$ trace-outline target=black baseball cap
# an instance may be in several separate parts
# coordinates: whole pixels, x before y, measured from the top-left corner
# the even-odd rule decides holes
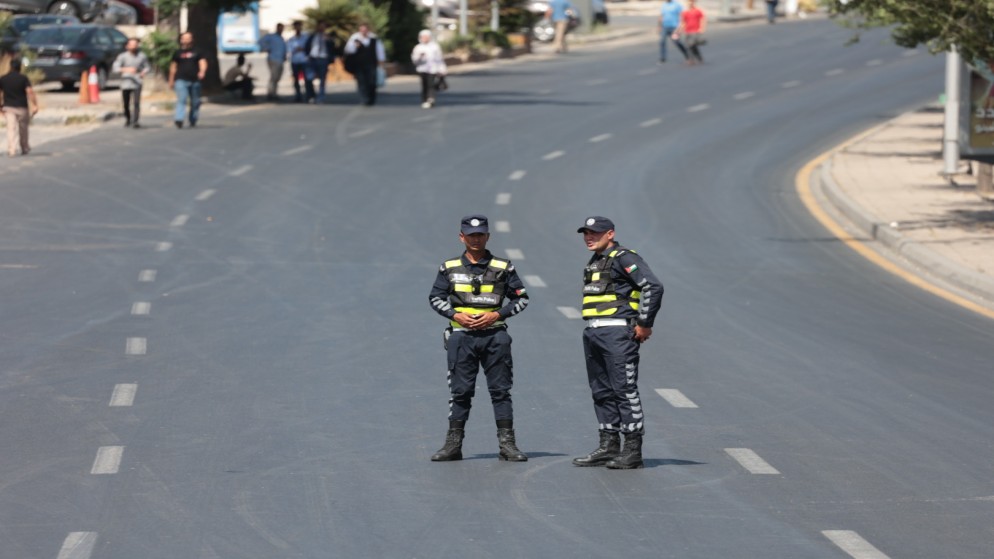
[[[489,233],[487,217],[482,215],[471,215],[463,218],[461,222],[460,232],[464,234],[483,233]]]
[[[583,226],[577,229],[578,234],[588,230],[595,232],[603,232],[616,229],[614,223],[608,218],[601,216],[590,216],[585,221]]]

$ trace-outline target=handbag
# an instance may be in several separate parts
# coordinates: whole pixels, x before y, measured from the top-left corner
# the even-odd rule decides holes
[[[376,71],[376,85],[379,89],[379,87],[385,87],[387,79],[386,72],[382,67],[377,66]]]
[[[445,75],[437,75],[435,78],[435,89],[438,91],[446,91],[449,87],[447,83]]]

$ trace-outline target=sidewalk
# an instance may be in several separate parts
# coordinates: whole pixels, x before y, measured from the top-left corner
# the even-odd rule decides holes
[[[982,199],[976,192],[976,178],[972,175],[956,175],[954,185],[938,173],[944,168],[941,151],[944,118],[941,107],[929,106],[900,116],[836,152],[817,172],[821,190],[827,199],[866,236],[882,244],[905,259],[917,275],[931,275],[994,309],[994,202]]]

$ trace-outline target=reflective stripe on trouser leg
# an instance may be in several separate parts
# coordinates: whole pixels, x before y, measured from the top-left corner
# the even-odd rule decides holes
[[[453,332],[448,341],[447,360],[449,373],[448,382],[450,392],[449,405],[449,420],[467,420],[469,415],[475,390],[475,385],[479,367],[479,360],[472,348],[472,338],[464,332]]]
[[[606,327],[594,329],[589,328],[584,331],[584,345],[589,381],[596,414],[602,430],[619,430],[625,433],[642,433],[644,428],[644,415],[637,385],[638,380],[639,344],[633,340],[633,329],[626,327]]]

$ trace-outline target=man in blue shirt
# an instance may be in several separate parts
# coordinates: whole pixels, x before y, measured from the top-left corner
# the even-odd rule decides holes
[[[684,45],[676,34],[681,22],[681,15],[683,11],[683,6],[674,0],[666,0],[662,5],[659,21],[660,43],[660,63],[666,62],[667,56],[667,44],[669,40],[672,40],[686,59],[688,55]]]
[[[305,79],[309,60],[306,50],[306,45],[308,37],[302,33],[303,22],[299,21],[294,21],[292,25],[294,30],[294,34],[287,42],[290,58],[291,68],[295,94],[295,102],[300,103],[304,101],[303,92],[301,84]]]
[[[283,37],[283,33],[285,28],[283,23],[277,24],[275,32],[266,35],[260,39],[259,44],[262,51],[268,53],[267,60],[270,73],[270,78],[267,91],[267,99],[271,101],[278,99],[277,94],[278,84],[282,76],[287,55],[287,44]]]
[[[568,0],[551,0],[548,9],[546,13],[546,17],[551,20],[555,27],[555,32],[554,47],[556,53],[563,53],[567,52],[566,36],[570,19],[568,11],[574,9]]]

